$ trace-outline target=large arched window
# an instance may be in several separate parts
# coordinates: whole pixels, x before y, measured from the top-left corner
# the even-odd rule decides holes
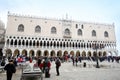
[[[56,34],[57,31],[55,27],[52,27],[51,29],[51,33],[54,34]]]
[[[96,36],[96,31],[94,30],[92,30],[92,36]]]
[[[67,27],[67,30],[66,28],[64,34],[66,35],[70,35],[70,31]]]
[[[109,36],[107,31],[104,32],[104,37],[108,37]]]
[[[40,33],[41,32],[41,28],[38,24],[35,28],[35,32]]]
[[[18,31],[20,32],[24,32],[24,25],[22,24],[21,23],[18,27]]]
[[[82,36],[82,30],[80,29],[78,29],[78,36]]]

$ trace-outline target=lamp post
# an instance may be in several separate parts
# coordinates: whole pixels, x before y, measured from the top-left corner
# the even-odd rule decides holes
[[[96,63],[96,68],[100,68],[98,60],[98,55],[97,55],[96,56],[96,61],[97,65]],[[99,49],[99,45],[97,43],[96,45],[96,54],[97,54],[97,48],[98,49]]]
[[[96,59],[95,57],[96,61],[96,68],[100,68],[98,60],[97,49],[99,49],[99,44],[98,46],[97,41],[95,41],[95,44],[93,48],[94,49],[96,50],[96,57],[95,55]]]

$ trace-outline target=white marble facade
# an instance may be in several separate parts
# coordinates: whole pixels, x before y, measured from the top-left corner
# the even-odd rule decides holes
[[[116,45],[116,41],[115,28],[114,24],[95,23],[89,22],[75,21],[67,19],[54,19],[31,16],[20,15],[11,13],[8,13],[8,19],[6,31],[5,40],[4,55],[10,56],[9,55],[15,56],[17,55],[36,56],[62,56],[68,54],[76,56],[94,56],[96,55],[100,56],[104,56],[113,55],[111,56],[117,55]],[[94,48],[97,47],[97,49]],[[97,54],[96,53],[97,50]]]

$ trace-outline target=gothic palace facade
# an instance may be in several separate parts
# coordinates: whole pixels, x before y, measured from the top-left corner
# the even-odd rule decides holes
[[[117,55],[116,44],[115,28],[114,24],[93,23],[89,22],[75,21],[67,19],[54,19],[44,18],[32,16],[18,15],[19,14],[8,13],[8,19],[6,31],[5,38],[4,55],[9,56],[23,55],[30,56],[62,56],[68,54],[68,55],[81,56],[87,57],[88,56],[100,56]]]

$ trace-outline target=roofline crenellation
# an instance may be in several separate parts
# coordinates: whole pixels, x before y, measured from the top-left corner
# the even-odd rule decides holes
[[[69,19],[65,19],[61,18],[63,19],[57,18],[44,17],[31,15],[26,15],[14,13],[8,12],[8,16],[22,17],[27,18],[32,18],[39,19],[50,20],[57,21],[55,20],[60,21],[65,21],[66,20],[67,21],[79,23],[88,24],[101,25],[107,26],[111,26],[115,27],[114,23],[110,24],[109,23],[105,23],[93,22],[82,21],[78,20]]]

